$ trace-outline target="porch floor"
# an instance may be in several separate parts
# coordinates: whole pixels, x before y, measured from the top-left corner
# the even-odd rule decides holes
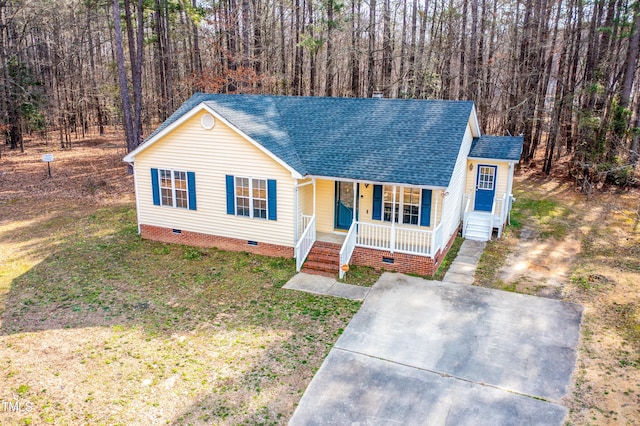
[[[330,233],[317,232],[316,235],[316,240],[319,241],[333,243],[342,245],[343,244],[346,237],[346,233],[347,232],[338,234]]]

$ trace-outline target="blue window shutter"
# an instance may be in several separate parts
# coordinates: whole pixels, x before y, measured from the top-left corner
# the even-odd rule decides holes
[[[235,207],[234,184],[234,176],[230,175],[226,175],[226,187],[227,209],[227,214],[235,215]]]
[[[432,194],[432,190],[427,189],[423,189],[421,199],[421,207],[420,226],[430,226],[431,206]]]
[[[372,220],[382,220],[382,199],[383,189],[382,185],[374,185],[373,190],[373,197]]]
[[[154,168],[151,168],[152,193],[153,197],[153,204],[156,205],[160,205],[160,191],[159,178],[158,169]]]
[[[188,210],[196,210],[196,193],[195,176],[195,172],[187,172],[188,197]]]
[[[267,185],[268,210],[268,220],[277,220],[277,203],[276,184],[276,180],[268,180]]]

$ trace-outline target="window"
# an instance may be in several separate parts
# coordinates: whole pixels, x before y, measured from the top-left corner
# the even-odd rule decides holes
[[[175,171],[163,169],[159,169],[160,179],[161,206],[167,206],[188,209],[187,173],[183,171]]]
[[[495,168],[488,166],[481,166],[479,170],[478,183],[478,189],[485,190],[493,190],[494,188]]]
[[[236,177],[236,203],[237,209],[236,214],[240,216],[250,216],[250,198],[249,179]]]
[[[265,219],[267,218],[267,180],[242,177],[235,177],[235,184],[236,215]]]
[[[259,218],[266,219],[267,215],[267,184],[266,180],[260,179],[252,179],[252,187],[253,209],[253,217]]]
[[[394,205],[393,191],[394,187],[390,186],[384,186],[383,199],[383,209],[384,213],[383,220],[387,222],[391,222],[393,216],[393,222],[405,224],[418,225],[420,214],[420,199],[421,191],[419,188],[401,187],[396,187],[395,202]]]

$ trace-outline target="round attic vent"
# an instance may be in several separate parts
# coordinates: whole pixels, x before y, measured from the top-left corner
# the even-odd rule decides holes
[[[204,114],[201,119],[201,124],[203,128],[209,130],[213,128],[215,124],[215,120],[213,116],[209,114]]]

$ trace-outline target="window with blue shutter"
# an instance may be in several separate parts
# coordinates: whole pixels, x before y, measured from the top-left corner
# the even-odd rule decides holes
[[[196,210],[196,194],[195,173],[168,169],[163,169],[151,168],[152,192],[154,206],[155,205]]]
[[[373,196],[372,219],[374,220],[382,220],[382,208],[383,186],[381,185],[374,185],[373,190]]]
[[[238,176],[226,175],[226,190],[227,214],[247,217],[257,219],[277,220],[277,189],[276,180],[271,180]]]
[[[432,194],[432,190],[426,189],[422,189],[421,204],[420,222],[420,226],[430,226],[431,208]]]

